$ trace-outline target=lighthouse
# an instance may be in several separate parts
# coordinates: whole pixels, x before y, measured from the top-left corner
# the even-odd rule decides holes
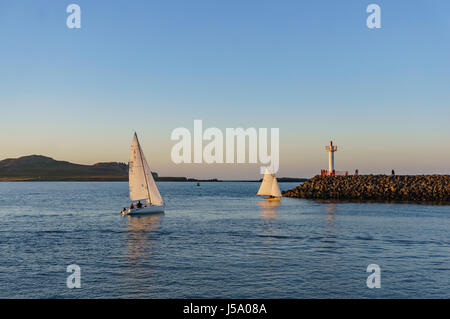
[[[329,145],[325,147],[325,149],[329,154],[329,167],[327,176],[328,175],[334,175],[335,170],[334,167],[334,152],[338,151],[337,150],[337,146],[334,146],[332,141],[331,140]]]

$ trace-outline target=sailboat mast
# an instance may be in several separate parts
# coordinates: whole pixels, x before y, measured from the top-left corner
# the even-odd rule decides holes
[[[143,153],[138,139],[136,134],[136,137],[140,154],[142,169],[144,170],[144,174],[146,185],[147,192],[149,201],[149,204],[151,204],[151,199],[149,189],[147,178],[147,174],[145,172],[145,168],[143,160]]]

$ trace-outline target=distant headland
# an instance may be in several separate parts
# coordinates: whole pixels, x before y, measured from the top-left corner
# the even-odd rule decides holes
[[[86,165],[76,164],[65,161],[59,161],[52,158],[40,155],[31,155],[18,158],[11,158],[0,161],[0,181],[128,181],[128,167],[127,163],[111,162],[97,163],[93,165]],[[153,172],[153,176],[156,181],[163,182],[222,182],[222,180],[216,179],[199,179],[183,177],[159,177],[157,172]],[[283,177],[278,179],[279,182],[303,182],[308,179],[298,178]],[[261,180],[247,180],[247,182],[258,182]]]
[[[282,192],[283,197],[304,198],[309,199],[332,200],[394,201],[417,202],[441,202],[450,203],[450,175],[408,175],[404,176],[390,175],[353,175],[351,176],[317,176],[300,185],[293,189]]]
[[[92,165],[86,165],[76,164],[65,161],[57,161],[52,158],[40,155],[31,155],[18,158],[7,159],[0,161],[0,181],[92,181],[121,181],[128,180],[128,165],[124,163],[111,162],[107,163],[99,163]]]

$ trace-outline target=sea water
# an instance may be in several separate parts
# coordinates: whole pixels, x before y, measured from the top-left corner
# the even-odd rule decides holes
[[[283,198],[280,204],[267,202],[255,196],[260,184],[247,182],[187,183],[157,183],[168,207],[164,215],[141,217],[122,217],[119,211],[128,204],[128,184],[124,182],[2,182],[0,186],[0,298],[361,298],[450,298],[450,206],[373,203],[339,203]],[[73,264],[80,266],[81,288],[68,289],[66,282],[71,273],[66,272],[67,266]],[[380,265],[381,288],[367,288],[368,264]],[[297,184],[279,183],[282,190],[290,189]]]

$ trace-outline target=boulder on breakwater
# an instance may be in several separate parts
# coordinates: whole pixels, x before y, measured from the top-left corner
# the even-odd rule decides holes
[[[316,176],[293,189],[281,193],[285,197],[330,200],[362,200],[385,201],[446,202],[450,202],[450,175],[408,175],[404,176],[372,175],[354,175],[350,176]]]

